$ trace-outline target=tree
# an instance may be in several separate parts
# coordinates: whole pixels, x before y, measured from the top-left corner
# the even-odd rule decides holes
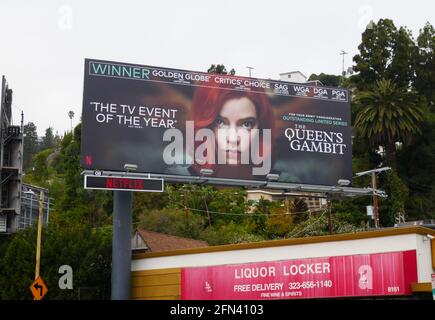
[[[55,146],[55,137],[53,133],[53,129],[52,127],[48,127],[45,132],[45,136],[42,138],[41,147],[42,150],[52,148]]]
[[[290,207],[292,208],[292,212],[294,216],[293,220],[295,224],[299,223],[307,219],[308,217],[308,207],[304,199],[300,198],[295,198],[294,200],[290,202]]]
[[[416,63],[416,74],[415,87],[419,93],[425,96],[431,111],[435,112],[435,37],[435,29],[430,23],[426,23],[423,29],[421,29],[417,40],[419,51]]]
[[[411,144],[398,151],[398,156],[399,172],[402,178],[409,188],[409,197],[405,203],[405,209],[407,213],[407,219],[430,219],[435,217],[435,163],[433,160],[435,152],[435,113],[431,112],[427,118],[421,126],[422,135]]]
[[[282,237],[293,229],[294,225],[293,224],[293,216],[287,210],[288,209],[283,206],[272,208],[270,210],[272,214],[268,215],[265,223],[265,230],[267,237],[272,239],[278,237]]]
[[[376,82],[376,86],[372,90],[362,91],[358,92],[354,100],[359,106],[359,110],[354,125],[361,137],[369,139],[372,145],[376,147],[380,145],[385,147],[386,151],[387,162],[395,169],[397,168],[396,157],[396,142],[401,142],[407,144],[411,141],[412,137],[421,132],[419,125],[424,118],[424,114],[420,99],[416,92],[403,88],[398,87],[390,80],[383,79]]]
[[[209,73],[222,74],[226,74],[235,75],[236,72],[234,68],[233,68],[228,72],[226,68],[223,64],[219,64],[215,65],[213,63],[207,71]]]
[[[83,169],[80,166],[81,123],[74,128],[73,136],[70,134],[66,134],[62,142],[61,150],[59,154],[65,185],[64,191],[57,200],[57,204],[54,208],[59,219],[66,219],[66,224],[70,220],[88,224],[96,227],[100,227],[109,223],[112,210],[112,193],[108,191],[98,191],[83,189],[83,177],[81,173]]]
[[[62,138],[59,134],[57,130],[56,133],[54,137],[54,147],[58,148],[59,147],[60,147],[62,139]]]
[[[325,212],[319,215],[313,215],[303,222],[299,224],[288,233],[286,237],[290,238],[294,238],[325,235],[329,234],[328,220],[327,216]],[[333,233],[339,234],[340,233],[350,233],[354,232],[363,231],[363,227],[358,227],[342,219],[338,216],[334,216]]]
[[[385,190],[389,197],[385,199],[381,199],[380,204],[380,213],[379,217],[381,225],[388,226],[394,225],[395,220],[395,216],[399,213],[405,214],[405,202],[407,201],[409,194],[409,189],[405,184],[399,177],[395,171],[388,171],[385,176]]]
[[[360,74],[354,78],[356,81],[356,85],[359,90],[367,90],[382,79],[388,79],[395,83],[398,87],[408,87],[414,82],[414,71],[415,57],[418,51],[413,39],[410,31],[403,27],[398,30],[391,19],[380,19],[378,23],[372,23],[370,27],[365,30],[362,35],[362,41],[358,48],[360,53],[354,56],[353,60],[356,64],[353,69]]]
[[[33,122],[28,122],[23,128],[24,137],[23,146],[23,169],[26,173],[32,166],[32,157],[37,153],[39,148],[38,141],[37,128]]]
[[[110,227],[95,229],[85,225],[70,223],[66,228],[51,221],[48,226],[43,228],[41,253],[41,275],[49,289],[45,299],[53,300],[64,299],[79,299],[79,288],[88,287],[93,288],[90,298],[95,299],[108,299],[110,295],[111,257],[111,237],[112,233]],[[34,278],[35,256],[35,248],[37,228],[34,226],[19,232],[9,238],[6,242],[1,244],[0,261],[0,299],[28,300],[32,299],[29,287]],[[63,265],[70,265],[73,270],[73,290],[61,290],[58,285],[59,277],[58,269]]]
[[[204,228],[204,218],[196,214],[190,214],[188,227],[186,226],[185,213],[183,210],[165,209],[158,210],[154,209],[152,210],[148,210],[139,215],[138,220],[138,226],[143,229],[156,232],[178,236],[199,239],[200,235]]]
[[[47,161],[48,156],[51,154],[52,150],[50,149],[46,149],[36,154],[33,158],[33,165],[34,169],[30,175],[28,175],[28,179],[32,179],[32,181],[28,181],[41,186],[45,187],[49,187],[49,180],[50,176],[53,172],[53,169],[48,166]]]
[[[315,74],[313,74],[309,77],[308,81],[320,80],[319,81],[325,86],[339,87],[339,84],[340,86],[342,76],[334,75],[330,74],[320,73],[319,75]]]

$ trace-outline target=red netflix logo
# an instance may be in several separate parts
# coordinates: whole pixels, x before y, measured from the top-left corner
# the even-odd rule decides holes
[[[92,156],[86,155],[85,158],[85,162],[87,166],[91,166],[93,161]]]
[[[144,181],[139,179],[123,178],[106,178],[106,188],[125,189],[144,189],[143,182]]]

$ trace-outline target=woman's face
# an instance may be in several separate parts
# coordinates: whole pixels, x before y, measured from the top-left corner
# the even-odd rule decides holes
[[[234,98],[229,100],[224,103],[219,114],[214,123],[214,130],[217,141],[218,151],[221,152],[225,152],[226,158],[228,164],[240,164],[241,153],[245,152],[249,152],[249,146],[252,129],[258,129],[258,119],[255,105],[251,100],[245,97],[240,98]],[[258,130],[254,132],[258,135]]]

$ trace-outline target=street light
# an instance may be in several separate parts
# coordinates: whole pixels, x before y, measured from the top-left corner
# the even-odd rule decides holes
[[[376,188],[376,174],[385,171],[391,170],[391,168],[389,167],[381,167],[383,168],[378,168],[362,172],[360,172],[356,173],[356,176],[371,175],[371,179],[373,192],[373,202],[375,218],[375,229],[379,228],[379,222],[378,201],[378,194]]]
[[[37,240],[36,251],[36,257],[35,276],[35,280],[39,277],[40,273],[40,258],[41,246],[42,226],[42,217],[43,197],[43,192],[41,189],[39,196],[38,220]],[[26,193],[24,194],[35,195],[35,191],[29,189],[23,193]]]

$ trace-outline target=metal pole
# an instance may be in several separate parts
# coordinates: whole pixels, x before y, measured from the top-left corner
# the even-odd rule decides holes
[[[251,70],[255,68],[253,67],[247,66],[247,67],[249,70],[249,76],[251,79]]]
[[[378,199],[376,193],[376,175],[374,171],[372,174],[372,182],[373,196],[373,200],[375,219],[375,228],[379,228],[379,222],[378,203]]]
[[[342,56],[342,75],[344,75],[345,74],[344,69],[344,53]]]
[[[36,255],[35,279],[35,280],[39,277],[40,273],[40,260],[41,246],[42,226],[42,213],[43,197],[43,193],[44,192],[40,191],[39,201],[38,218],[37,238]]]
[[[132,191],[113,191],[113,225],[112,248],[112,267],[111,282],[112,286],[111,297],[112,300],[126,300],[130,299],[131,286],[131,240],[132,218]]]
[[[342,54],[342,75],[345,76],[344,65],[344,55],[348,53],[347,52],[346,53],[343,49],[340,54],[341,56]]]

